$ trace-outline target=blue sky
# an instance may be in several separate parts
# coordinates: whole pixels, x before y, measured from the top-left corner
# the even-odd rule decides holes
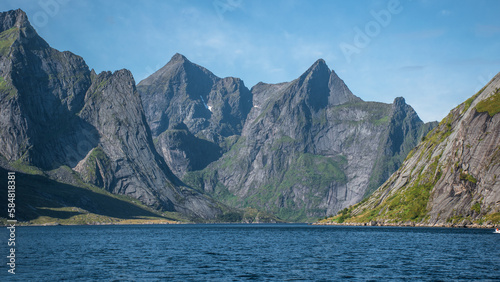
[[[181,53],[193,62],[205,67],[219,77],[232,76],[242,78],[249,88],[259,82],[275,83],[294,80],[319,58],[323,58],[331,68],[343,79],[354,94],[367,101],[392,102],[395,97],[403,96],[424,121],[441,120],[451,109],[471,96],[500,71],[500,1],[402,0],[346,1],[304,1],[209,0],[199,1],[163,0],[129,1],[41,0],[37,1],[17,0],[2,0],[0,10],[23,9],[38,32],[51,46],[61,51],[68,50],[83,57],[89,66],[99,72],[106,70],[131,69],[137,83],[167,63],[176,52]]]

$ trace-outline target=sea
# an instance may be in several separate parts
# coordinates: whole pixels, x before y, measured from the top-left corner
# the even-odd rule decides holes
[[[187,224],[183,225],[135,225],[15,227],[15,274],[8,273],[7,257],[11,249],[6,245],[11,232],[2,226],[0,247],[2,262],[0,281],[244,281],[248,280],[265,281],[380,281],[395,280],[438,281],[477,280],[500,281],[500,234],[494,234],[492,229],[457,229],[445,228],[321,226],[301,224]]]

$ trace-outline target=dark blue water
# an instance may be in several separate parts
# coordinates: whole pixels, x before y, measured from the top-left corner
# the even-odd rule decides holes
[[[7,230],[3,226],[1,248],[2,265],[0,280],[50,281],[107,280],[181,281],[228,280],[385,280],[390,279],[415,280],[500,280],[500,234],[493,234],[491,230],[372,227],[347,227],[291,225],[157,225],[153,226],[66,226],[44,227],[18,227],[16,234],[17,244],[17,263],[15,276],[7,273],[6,261],[7,249]]]

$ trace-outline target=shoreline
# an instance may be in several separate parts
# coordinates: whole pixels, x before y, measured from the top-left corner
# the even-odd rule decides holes
[[[320,222],[312,223],[312,225],[349,226],[364,226],[371,227],[375,226],[384,227],[418,227],[441,228],[461,228],[484,229],[491,229],[500,228],[500,224],[493,224],[481,225],[474,223],[454,223],[438,224],[416,223],[412,222],[400,223],[391,223],[375,221],[367,222],[360,223],[354,222],[340,223],[332,222],[324,223]]]
[[[24,226],[28,227],[33,226],[33,227],[56,226],[99,226],[106,225],[104,226],[117,225],[213,225],[217,224],[234,225],[249,225],[270,224],[274,225],[299,224],[319,226],[347,226],[370,227],[409,227],[440,228],[458,228],[481,229],[491,229],[500,228],[500,225],[490,224],[486,225],[472,224],[431,224],[407,222],[408,223],[387,223],[374,221],[361,223],[339,223],[333,222],[323,223],[319,222],[309,223],[235,223],[221,222],[201,223],[185,222],[163,221],[132,222],[131,222],[106,222],[98,223],[100,222],[85,224],[65,224],[54,222],[39,224],[32,224],[24,222],[18,222],[14,225],[17,227]],[[2,224],[4,228],[10,226]]]
[[[14,223],[16,227],[25,226],[29,227],[31,226],[35,227],[52,226],[88,226],[111,225],[165,225],[188,224],[193,224],[191,223],[186,223],[171,221],[158,221],[136,222],[129,222],[125,221],[119,222],[100,222],[81,224],[67,224],[56,222],[40,223],[18,222]],[[8,224],[1,224],[0,226],[7,227],[10,225]]]
[[[232,222],[207,222],[203,223],[191,222],[160,221],[136,222],[127,222],[123,221],[121,222],[99,222],[83,224],[69,224],[54,222],[45,223],[41,224],[39,223],[19,222],[15,223],[15,227],[24,226],[42,227],[45,226],[83,226],[120,225],[214,225],[218,224],[231,225],[257,225],[270,224],[274,225],[293,224],[312,225],[312,223],[288,223],[278,222],[274,223],[260,222],[250,222],[252,223],[244,222],[240,222],[236,223]],[[8,224],[0,224],[0,227],[8,227]]]

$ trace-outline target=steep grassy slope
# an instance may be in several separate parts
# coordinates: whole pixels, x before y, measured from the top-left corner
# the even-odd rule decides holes
[[[84,183],[67,167],[63,167],[53,173],[67,180],[71,179],[76,185],[67,184],[50,179],[35,167],[24,166],[16,168],[16,189],[15,193],[16,219],[23,224],[102,224],[135,223],[174,223],[188,219],[177,213],[161,213],[146,206],[136,199],[121,195],[114,195],[100,188]],[[7,195],[7,172],[15,170],[0,168],[0,179],[5,180],[0,182],[0,192],[5,203]],[[1,210],[0,217],[0,222],[5,224],[7,216],[7,208]],[[19,172],[21,168],[24,172]]]
[[[359,223],[376,222],[384,224],[418,224],[444,226],[461,225],[491,225],[500,224],[500,166],[500,73],[490,83],[469,99],[452,110],[448,116],[438,124],[409,155],[399,170],[394,173],[373,195],[364,201],[341,211],[334,217],[323,220],[322,223]]]

